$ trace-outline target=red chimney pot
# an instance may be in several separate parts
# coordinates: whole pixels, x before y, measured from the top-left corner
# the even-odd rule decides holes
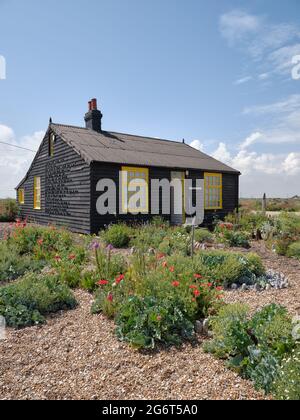
[[[95,98],[91,100],[92,111],[93,110],[97,110],[97,98],[96,100]]]

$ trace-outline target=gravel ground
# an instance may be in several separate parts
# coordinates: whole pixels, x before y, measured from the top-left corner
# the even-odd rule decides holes
[[[243,380],[226,368],[223,363],[204,353],[199,346],[186,345],[181,348],[157,353],[142,354],[117,341],[113,333],[114,327],[112,322],[101,316],[90,316],[91,297],[85,292],[77,291],[76,295],[81,305],[77,309],[52,317],[45,326],[30,328],[19,331],[9,331],[7,339],[0,344],[1,363],[0,368],[0,399],[110,399],[114,400],[133,399],[198,399],[230,399],[234,400],[245,399],[264,399],[263,395],[255,391],[250,383]]]
[[[243,292],[241,291],[230,291],[225,293],[225,300],[227,303],[240,302],[248,304],[253,311],[255,311],[268,304],[275,303],[282,305],[288,308],[289,312],[293,315],[300,315],[300,262],[294,259],[290,259],[286,257],[279,256],[267,249],[264,242],[253,242],[251,249],[247,252],[257,252],[262,257],[264,264],[268,269],[272,269],[278,272],[282,272],[289,280],[290,287],[288,289],[278,290],[273,289],[269,291],[258,292],[252,291]]]
[[[73,311],[59,313],[49,319],[47,325],[17,331],[9,330],[5,341],[0,341],[0,399],[96,399],[103,400],[146,399],[171,400],[175,399],[216,400],[228,400],[265,399],[264,395],[255,391],[251,383],[242,379],[226,368],[224,363],[203,352],[200,346],[185,345],[179,349],[174,348],[154,353],[140,353],[117,341],[114,335],[114,324],[101,315],[95,316],[90,315],[91,296],[83,291],[75,291],[80,306]],[[265,249],[263,244],[253,244],[254,248],[264,259],[268,267],[281,271],[290,277],[291,288],[287,290],[258,293],[250,292],[226,292],[226,302],[247,302],[253,310],[273,301],[287,306],[291,312],[296,314],[300,309],[299,283],[300,279],[299,262],[276,256]]]

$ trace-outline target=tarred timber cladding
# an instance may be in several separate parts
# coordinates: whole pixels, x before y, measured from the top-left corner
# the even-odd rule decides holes
[[[49,157],[48,148],[48,136],[46,135],[39,152],[36,157],[23,183],[19,187],[25,189],[25,204],[21,206],[21,216],[32,222],[43,224],[52,224],[69,228],[77,232],[86,233],[90,233],[90,168],[76,152],[62,140],[57,135],[54,150],[54,157]],[[54,189],[55,193],[52,197],[52,203],[59,202],[68,204],[65,213],[58,209],[58,214],[49,214],[50,209],[45,200],[46,192],[45,193],[46,184],[49,188],[49,179],[46,179],[47,175],[47,168],[53,164],[58,168],[58,173],[66,169],[66,179],[55,180],[55,172],[53,177]],[[41,210],[34,210],[34,200],[33,185],[35,176],[41,177]],[[63,193],[58,193],[60,188]],[[66,187],[70,193],[66,193]],[[59,182],[59,188],[57,184]]]

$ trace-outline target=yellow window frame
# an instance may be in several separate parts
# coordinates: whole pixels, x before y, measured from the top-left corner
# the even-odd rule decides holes
[[[25,192],[23,188],[21,189],[19,189],[18,194],[18,198],[19,204],[23,205],[24,203],[25,205]]]
[[[122,167],[122,212],[126,214],[127,213],[136,213],[147,214],[149,213],[149,168],[133,167]],[[141,180],[146,181],[147,186],[146,199],[146,207],[141,209],[131,208],[127,206],[129,202],[125,203],[124,190],[126,187],[127,191],[127,202],[128,200],[128,191],[129,181],[133,186],[138,187],[142,185],[138,178],[133,182],[130,176],[128,176],[130,173],[134,173],[143,174],[143,177],[140,178]],[[127,181],[123,174],[125,172],[127,173]]]
[[[52,133],[51,132],[49,139],[49,156],[52,157],[54,156],[54,151],[55,135]]]
[[[34,177],[34,209],[37,210],[41,210],[41,178],[39,177]]]
[[[218,173],[205,173],[204,176],[204,191],[205,209],[208,210],[216,210],[223,209],[223,178],[222,174]],[[218,191],[218,195],[220,199],[220,206],[210,206],[209,199],[210,191],[214,191],[214,192]],[[219,180],[219,182],[214,183],[210,186],[210,178],[215,178]],[[207,198],[207,191],[208,193],[208,201]]]

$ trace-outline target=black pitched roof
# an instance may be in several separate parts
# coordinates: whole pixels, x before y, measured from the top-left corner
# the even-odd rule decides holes
[[[106,131],[98,132],[86,128],[60,124],[54,124],[51,121],[45,136],[47,136],[51,130],[59,136],[82,157],[87,164],[94,162],[119,163],[119,164],[187,169],[192,169],[204,171],[214,171],[228,173],[234,173],[240,175],[240,172],[202,152],[193,148],[186,144],[175,141],[161,139]],[[33,162],[26,175],[16,188],[17,189],[23,184],[35,160],[34,158]]]
[[[236,170],[197,150],[186,144],[174,141],[106,131],[98,132],[84,128],[58,124],[51,124],[50,128],[72,147],[89,165],[92,162],[99,162],[116,163],[130,165],[150,166],[202,170],[234,173],[239,174]]]

